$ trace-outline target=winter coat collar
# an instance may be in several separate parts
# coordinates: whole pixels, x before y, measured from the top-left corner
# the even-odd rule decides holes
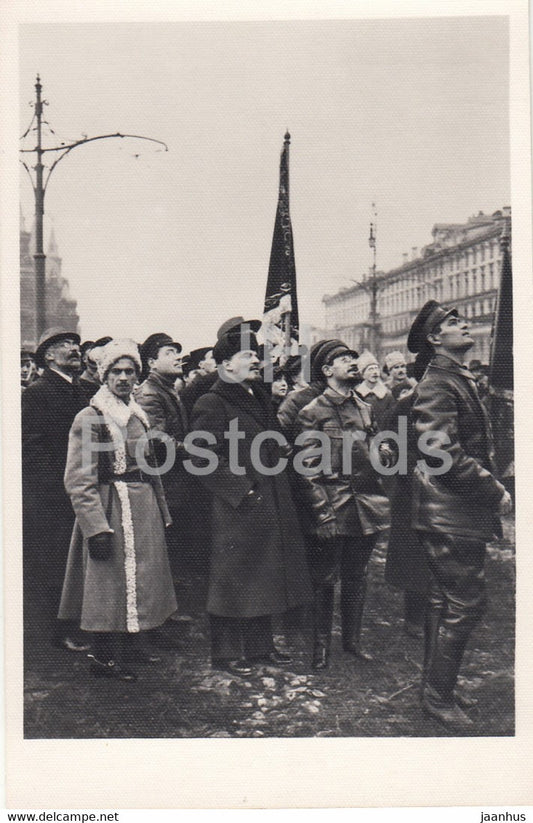
[[[244,386],[239,383],[229,383],[218,378],[211,390],[211,391],[223,397],[230,403],[237,406],[251,415],[266,428],[269,426],[269,401],[262,388],[254,388],[254,394],[250,394]]]
[[[445,355],[437,354],[431,360],[428,368],[432,369],[435,368],[441,370],[443,370],[457,374],[474,382],[476,382],[474,375],[470,371],[467,366],[458,363]]]
[[[364,407],[369,408],[369,404],[364,401],[356,394],[355,390],[351,390],[348,395],[344,395],[338,392],[329,386],[323,391],[323,395],[334,405],[342,406],[349,401],[355,402],[358,407]]]
[[[90,405],[112,420],[121,429],[126,428],[132,416],[137,417],[148,430],[149,422],[144,410],[130,397],[129,403],[127,404],[117,398],[109,389],[107,385],[103,385],[90,400]]]
[[[158,374],[154,372],[150,372],[146,379],[146,384],[151,385],[163,390],[170,394],[174,399],[177,399],[177,393],[175,389],[174,384],[172,380],[166,380]]]
[[[381,399],[385,397],[389,394],[389,390],[380,379],[373,387],[368,386],[364,381],[362,383],[358,384],[356,390],[359,395],[364,398],[371,394],[372,394]]]

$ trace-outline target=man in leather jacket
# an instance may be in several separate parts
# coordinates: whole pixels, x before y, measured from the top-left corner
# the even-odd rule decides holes
[[[486,600],[484,570],[486,543],[498,532],[500,525],[497,515],[506,515],[511,509],[511,498],[494,474],[494,450],[489,420],[479,397],[474,377],[463,364],[466,354],[474,344],[466,321],[454,307],[446,307],[431,299],[421,309],[410,330],[407,348],[417,355],[417,365],[427,367],[416,389],[412,413],[419,448],[424,455],[425,471],[418,462],[413,481],[413,526],[418,531],[427,559],[431,577],[429,601],[425,631],[425,654],[421,698],[424,710],[445,725],[461,731],[474,725],[463,710],[471,702],[454,691],[468,637],[484,612]],[[429,447],[438,444],[438,455],[428,458]]]
[[[389,504],[382,487],[380,477],[370,460],[369,441],[377,431],[372,408],[357,396],[353,389],[358,378],[356,360],[358,355],[337,339],[323,342],[313,367],[322,373],[327,383],[326,389],[299,412],[297,420],[298,437],[295,444],[301,448],[294,461],[302,523],[307,539],[308,560],[314,589],[314,639],[313,668],[322,670],[328,666],[333,614],[334,588],[340,569],[342,638],[343,650],[361,659],[370,659],[361,650],[361,628],[366,590],[367,566],[379,532],[389,527]],[[317,444],[324,439],[329,445],[330,459],[323,460],[317,456]]]

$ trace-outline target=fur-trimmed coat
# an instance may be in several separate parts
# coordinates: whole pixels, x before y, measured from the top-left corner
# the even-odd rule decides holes
[[[65,482],[76,516],[68,558],[59,615],[63,619],[77,619],[84,630],[99,632],[135,632],[161,625],[177,608],[169,565],[164,529],[171,522],[159,475],[150,476],[149,482],[120,480],[121,475],[128,475],[141,469],[136,454],[137,445],[148,429],[148,421],[142,409],[131,400],[128,406],[115,398],[104,385],[91,400],[91,405],[76,416],[70,432]],[[88,539],[98,533],[113,531],[111,556],[109,560],[93,560],[88,553]],[[95,447],[91,449],[87,460],[87,441],[97,447],[112,445],[112,451],[101,456]],[[102,467],[111,456],[112,477],[103,476]],[[120,435],[120,427],[126,434],[123,439]]]

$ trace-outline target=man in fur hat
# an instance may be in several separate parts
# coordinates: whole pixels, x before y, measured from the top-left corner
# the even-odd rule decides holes
[[[360,398],[372,406],[378,426],[381,429],[388,414],[395,404],[395,401],[389,389],[381,379],[379,364],[376,357],[370,351],[366,350],[357,358],[357,367],[362,380],[355,389]]]
[[[468,729],[474,724],[463,710],[472,702],[456,691],[456,683],[466,644],[474,627],[484,613],[486,602],[484,567],[486,544],[500,529],[499,516],[511,511],[511,497],[495,476],[494,450],[489,420],[479,397],[474,377],[464,364],[466,354],[474,344],[466,319],[459,315],[457,308],[444,306],[432,299],[421,309],[410,330],[407,348],[417,355],[415,373],[420,381],[416,389],[412,413],[419,449],[421,436],[439,449],[439,456],[421,453],[426,466],[425,472],[417,463],[413,480],[413,524],[421,539],[430,572],[430,590],[425,632],[425,653],[421,699],[426,712],[445,725],[459,731]]]
[[[24,600],[25,626],[27,631],[44,630],[49,633],[52,644],[73,651],[85,651],[88,647],[76,639],[74,628],[66,622],[56,620],[71,532],[74,520],[74,514],[63,484],[70,428],[75,416],[88,403],[76,382],[81,364],[79,334],[53,327],[42,334],[36,353],[36,363],[44,372],[22,394],[22,469],[23,491],[24,561]]]
[[[195,466],[203,471],[198,478],[212,494],[211,510],[212,534],[207,610],[210,616],[212,665],[238,675],[250,676],[254,662],[281,665],[289,663],[291,658],[274,647],[272,634],[271,617],[309,601],[311,594],[303,541],[285,470],[273,471],[283,458],[276,434],[282,439],[268,393],[262,384],[257,343],[253,329],[260,326],[259,320],[233,326],[220,336],[213,350],[221,375],[212,388],[197,400],[193,410],[191,430],[210,434],[211,467],[198,460]],[[264,440],[262,447],[255,456],[253,445],[258,439]]]

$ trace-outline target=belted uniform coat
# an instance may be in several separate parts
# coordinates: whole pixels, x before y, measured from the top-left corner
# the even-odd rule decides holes
[[[202,430],[214,434],[215,444],[208,447],[217,456],[218,464],[215,470],[198,478],[212,493],[211,513],[212,529],[211,555],[207,611],[218,616],[248,618],[280,613],[309,601],[312,596],[303,540],[285,469],[279,474],[266,474],[253,465],[251,449],[255,438],[278,428],[275,414],[268,395],[261,386],[254,387],[253,396],[239,383],[230,384],[218,379],[211,390],[198,399],[193,409],[191,428],[196,431]],[[242,438],[238,440],[240,473],[231,466],[229,458],[229,441],[224,435],[229,429],[230,421],[236,421]],[[276,465],[280,456],[280,446],[271,439],[267,439],[260,451],[262,460],[267,468]],[[247,495],[253,489],[253,497]]]

